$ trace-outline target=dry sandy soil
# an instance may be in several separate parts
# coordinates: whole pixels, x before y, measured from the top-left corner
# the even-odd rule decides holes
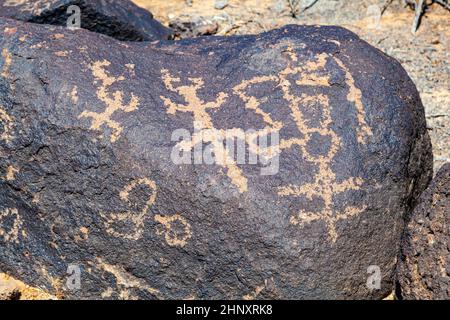
[[[294,18],[287,4],[288,0],[230,0],[224,9],[215,9],[216,0],[132,0],[137,4],[151,11],[158,20],[167,25],[174,21],[198,21],[218,25],[217,35],[255,34],[289,24],[306,24],[339,25],[348,28],[376,47],[400,61],[416,84],[425,107],[429,131],[433,142],[435,172],[443,163],[450,162],[450,70],[449,62],[450,48],[449,40],[450,30],[450,12],[438,4],[431,5],[426,13],[416,34],[411,34],[411,26],[415,13],[409,8],[404,7],[401,0],[395,0],[387,8],[381,18],[377,20],[377,8],[382,8],[386,0],[351,1],[347,0],[319,0],[311,7]],[[304,8],[315,0],[302,0]]]

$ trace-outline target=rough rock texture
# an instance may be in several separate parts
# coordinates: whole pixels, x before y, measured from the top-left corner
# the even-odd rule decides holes
[[[421,196],[419,204],[414,210],[405,232],[402,249],[402,258],[399,264],[399,280],[401,291],[401,298],[406,299],[450,299],[450,164],[446,164],[440,170],[428,188]]]
[[[382,298],[392,292],[396,263],[405,214],[431,178],[431,149],[422,106],[417,91],[401,65],[343,28],[334,27],[290,26],[255,36],[197,38],[177,42],[125,43],[97,34],[7,20],[0,20],[0,46],[2,51],[0,89],[2,129],[0,143],[0,242],[0,269],[32,285],[45,288],[53,295],[74,298],[122,298],[167,299],[172,298],[317,299]],[[261,175],[264,164],[238,164],[220,140],[227,134],[245,141],[246,148],[263,160],[279,161],[279,170],[272,175]],[[203,147],[218,156],[214,164],[174,164],[170,154],[199,148],[203,136]],[[68,267],[73,264],[81,268],[81,289],[76,291],[66,285]],[[382,276],[380,290],[366,287],[369,266],[379,266]],[[279,148],[255,145],[255,138],[271,134],[280,138]],[[171,141],[173,131],[183,128],[193,135],[182,141]],[[254,129],[253,134],[243,135],[246,129]]]
[[[96,32],[108,35],[120,40],[133,41],[141,41],[167,39],[171,36],[171,31],[163,26],[155,20],[150,12],[137,6],[129,0],[0,0],[0,16],[28,22],[65,26],[72,13],[67,13],[67,9],[72,5],[76,5],[80,8],[81,18],[81,27]]]

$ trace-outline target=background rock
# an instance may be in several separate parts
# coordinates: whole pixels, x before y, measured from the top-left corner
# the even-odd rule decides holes
[[[221,10],[225,8],[228,4],[228,0],[216,0],[214,5],[215,9]]]
[[[431,147],[426,130],[423,108],[414,85],[398,63],[341,27],[290,26],[255,36],[202,38],[177,42],[125,43],[93,33],[4,20],[0,24],[1,64],[0,95],[2,127],[0,145],[0,200],[1,224],[0,269],[35,286],[44,287],[53,295],[74,298],[127,298],[166,299],[173,298],[318,299],[383,298],[391,292],[405,214],[431,177]],[[216,139],[219,133],[253,129],[259,134],[279,132],[281,141],[279,171],[276,175],[261,176],[262,165],[214,164],[174,164],[170,156],[178,142],[171,140],[173,131],[183,129],[204,133],[218,155],[225,152]],[[68,266],[80,266],[82,287],[77,291],[66,285]],[[369,266],[378,266],[382,276],[380,289],[367,288]],[[260,157],[268,154],[268,150],[256,150]]]
[[[187,38],[212,35],[216,34],[218,30],[218,26],[217,22],[209,20],[205,20],[200,18],[200,17],[194,21],[186,21],[181,18],[176,19],[170,22],[169,26],[173,31],[175,39],[183,38]]]
[[[399,280],[401,291],[401,297],[405,299],[448,300],[450,296],[450,193],[450,164],[446,164],[440,170],[428,188],[422,195],[419,203],[413,212],[406,230],[402,248],[403,254],[399,266]]]
[[[68,20],[72,13],[67,14],[67,10],[71,5],[75,5],[80,8],[81,18],[81,27],[88,30],[108,35],[119,40],[134,41],[141,41],[167,39],[171,36],[171,31],[163,26],[157,21],[153,17],[151,13],[137,6],[132,2],[128,0],[0,0],[0,16],[25,21],[36,23],[66,26]]]

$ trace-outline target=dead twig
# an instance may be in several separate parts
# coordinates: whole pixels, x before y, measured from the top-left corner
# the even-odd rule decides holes
[[[415,34],[417,30],[420,23],[421,18],[424,11],[424,0],[419,0],[418,3],[415,3],[415,17],[413,23],[412,30],[411,30],[413,34]]]
[[[316,0],[314,1],[305,7],[303,8],[302,12],[304,12],[314,6],[319,0]]]
[[[417,2],[413,2],[410,0],[405,0],[406,5],[410,5],[412,4],[414,5],[415,15],[412,28],[412,33],[415,34],[419,26],[421,19],[421,18],[427,6],[427,4],[426,0],[420,0]],[[449,10],[450,10],[450,5],[447,0],[432,0],[429,4],[437,3],[441,5],[445,8]]]
[[[287,1],[290,12],[293,18],[297,18],[300,13],[300,8],[301,0],[289,0]]]
[[[308,4],[304,7],[301,6],[302,0],[287,0],[288,6],[292,17],[296,18],[302,13],[314,6],[319,0],[314,0],[310,3]]]
[[[450,114],[429,114],[431,115],[427,115],[426,118],[439,118],[446,117],[450,117]]]
[[[383,15],[387,8],[391,5],[394,0],[386,0],[385,3],[381,9],[381,15]]]
[[[434,2],[438,3],[445,7],[446,9],[450,10],[450,5],[447,0],[434,0]]]

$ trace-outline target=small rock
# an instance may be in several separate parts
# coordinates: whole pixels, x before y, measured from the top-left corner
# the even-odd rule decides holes
[[[217,22],[212,22],[198,27],[196,31],[198,36],[213,35],[217,33],[219,26]]]
[[[170,21],[169,26],[173,31],[175,37],[181,39],[212,35],[216,34],[218,32],[219,26],[218,22],[205,19],[201,17],[197,17],[193,20],[192,17],[184,17],[182,16]]]
[[[218,10],[221,10],[228,6],[228,0],[216,0],[215,3],[214,8]]]

